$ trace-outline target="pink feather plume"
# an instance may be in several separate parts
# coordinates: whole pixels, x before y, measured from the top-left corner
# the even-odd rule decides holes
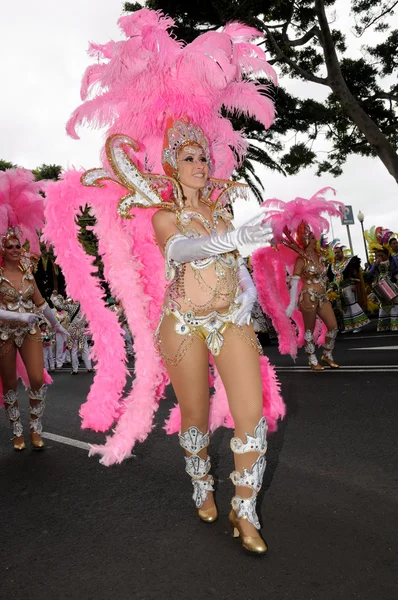
[[[33,173],[26,169],[20,168],[16,168],[0,172],[0,235],[4,235],[9,227],[19,227],[23,234],[24,241],[28,240],[30,245],[30,252],[40,255],[39,233],[43,226],[44,218],[44,200],[39,192],[44,188],[45,182],[35,182]]]

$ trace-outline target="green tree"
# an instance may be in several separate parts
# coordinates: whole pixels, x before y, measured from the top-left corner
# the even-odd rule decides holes
[[[199,3],[187,3],[180,0],[147,0],[146,7],[160,9],[174,18],[177,24],[176,37],[190,41],[205,30],[215,29],[233,19],[255,26],[267,36],[263,43],[270,54],[272,62],[280,73],[329,88],[330,93],[325,103],[316,102],[310,98],[301,100],[280,89],[275,95],[278,118],[271,131],[264,133],[257,124],[245,122],[246,135],[254,142],[263,142],[272,159],[271,164],[277,164],[285,173],[294,173],[303,167],[316,164],[318,173],[327,172],[339,175],[348,156],[353,154],[378,157],[398,183],[398,115],[397,111],[398,85],[390,83],[391,75],[396,76],[398,64],[398,30],[391,31],[381,44],[366,48],[366,57],[354,60],[349,56],[344,32],[331,27],[332,17],[325,12],[335,6],[337,0],[252,0],[248,2],[217,0],[204,0]],[[398,5],[398,0],[351,0],[352,27],[360,36],[369,28],[388,31],[391,14]],[[325,136],[331,148],[327,160],[320,160],[313,150],[314,140]],[[283,142],[287,134],[298,137],[286,153]],[[124,3],[125,10],[136,10],[141,7],[136,3]]]
[[[0,160],[0,171],[4,171],[8,169],[16,168],[18,166],[8,161],[1,159]]]
[[[53,180],[57,181],[61,174],[62,170],[62,166],[53,164],[49,165],[43,164],[37,168],[32,170],[35,177],[36,181],[45,180]]]

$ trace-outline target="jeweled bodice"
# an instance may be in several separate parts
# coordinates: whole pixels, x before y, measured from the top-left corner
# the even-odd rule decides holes
[[[233,302],[236,297],[238,286],[238,256],[236,252],[230,252],[203,259],[198,259],[188,263],[181,264],[170,261],[166,268],[166,278],[171,282],[167,289],[165,300],[176,302],[182,311],[193,311],[197,314],[207,314],[212,311],[228,308]],[[212,223],[198,212],[192,210],[184,209],[176,214],[176,223],[180,233],[188,237],[195,237],[222,233],[232,229],[232,216],[226,209],[214,209]]]
[[[20,290],[16,289],[12,282],[11,282],[0,272],[0,309],[16,312],[33,312],[35,307],[33,300],[34,290],[35,292],[34,281],[34,276],[28,272],[22,276],[22,286]]]
[[[301,274],[301,279],[303,284],[303,288],[316,287],[324,288],[326,291],[327,279],[327,274],[325,266],[325,260],[323,256],[319,256],[318,263],[314,260],[310,258],[303,253],[302,256],[304,264]]]

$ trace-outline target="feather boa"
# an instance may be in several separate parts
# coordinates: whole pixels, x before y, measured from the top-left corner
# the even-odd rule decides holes
[[[45,207],[46,223],[43,233],[44,239],[53,245],[57,260],[65,277],[68,295],[81,304],[82,312],[86,315],[94,343],[91,356],[97,361],[96,372],[86,403],[81,407],[82,428],[91,428],[97,431],[105,431],[111,427],[120,412],[119,400],[124,388],[128,372],[125,365],[125,353],[123,331],[117,320],[117,315],[105,307],[103,299],[103,291],[95,274],[96,270],[93,266],[93,258],[85,253],[77,238],[78,231],[75,219],[80,206],[87,204],[91,206],[95,205],[98,194],[96,189],[84,187],[80,184],[81,173],[72,170],[64,174],[60,182],[49,182],[46,187],[46,203]],[[109,190],[108,202],[119,200],[120,194],[119,190]]]

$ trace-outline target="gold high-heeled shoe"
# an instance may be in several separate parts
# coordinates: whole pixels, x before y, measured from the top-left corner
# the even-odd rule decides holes
[[[324,369],[324,367],[318,363],[316,364],[309,363],[311,370],[318,371],[323,371]]]
[[[34,450],[40,450],[44,449],[45,445],[40,435],[35,432],[31,432],[30,437],[31,444]]]
[[[229,514],[229,521],[231,526],[233,537],[240,537],[243,548],[249,552],[259,555],[263,555],[267,552],[268,548],[265,542],[259,534],[256,536],[247,536],[242,532],[239,520],[236,515],[236,514],[233,508]]]
[[[17,436],[19,437],[14,437],[13,440],[14,450],[17,451],[21,451],[25,449],[25,442],[23,436]],[[20,441],[15,441],[18,440]]]
[[[340,366],[340,365],[329,359],[326,356],[322,355],[321,360],[323,363],[327,364],[330,368],[334,369],[338,369]]]
[[[205,510],[202,509],[198,509],[198,515],[201,520],[206,523],[212,523],[217,520],[218,516],[218,511],[216,505]]]

